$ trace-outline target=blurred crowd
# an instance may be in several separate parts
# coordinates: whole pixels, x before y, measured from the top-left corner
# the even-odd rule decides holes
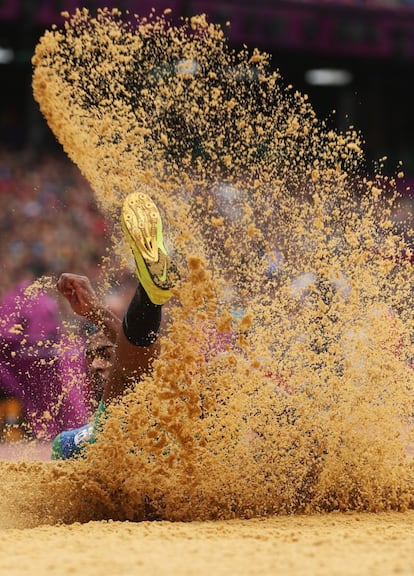
[[[22,280],[31,280],[44,274],[55,275],[68,270],[75,270],[79,273],[85,273],[93,278],[97,274],[102,257],[105,253],[105,220],[96,206],[93,193],[85,179],[81,176],[77,167],[72,164],[62,155],[50,154],[40,157],[31,151],[19,152],[0,151],[0,264],[1,268],[0,297]]]
[[[40,155],[31,150],[16,152],[0,150],[0,402],[0,439],[17,440],[25,436],[50,438],[64,426],[83,424],[88,415],[85,373],[82,352],[83,340],[70,339],[65,328],[65,312],[53,286],[61,272],[69,271],[87,275],[93,283],[99,277],[107,246],[107,223],[97,207],[92,190],[77,168],[62,153]],[[43,278],[44,289],[29,294],[26,289]]]

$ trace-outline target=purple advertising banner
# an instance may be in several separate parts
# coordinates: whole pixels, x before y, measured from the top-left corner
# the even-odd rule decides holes
[[[282,0],[257,0],[253,3],[249,0],[83,0],[39,0],[29,3],[22,0],[0,0],[0,21],[29,20],[35,25],[45,27],[63,22],[61,11],[73,13],[77,7],[87,7],[93,14],[99,7],[118,8],[124,13],[147,15],[155,5],[158,14],[170,7],[175,16],[190,16],[195,14],[206,13],[211,21],[222,24],[231,22],[227,32],[230,42],[236,45],[244,43],[269,50],[282,49],[302,51],[307,50],[329,54],[386,58],[396,56],[406,58],[414,58],[414,6],[400,5],[386,6],[368,1],[364,3],[348,1],[337,2]]]
[[[273,49],[281,48],[300,51],[311,50],[315,52],[385,58],[393,56],[414,57],[414,8],[391,8],[335,3],[287,2],[263,2],[259,7],[258,3],[246,3],[229,0],[215,3],[207,0],[192,0],[188,4],[191,13],[207,13],[211,21],[223,23],[230,21],[230,26],[227,33],[231,42],[235,44],[247,43],[251,46]]]
[[[141,15],[147,15],[154,6],[156,7],[156,12],[159,13],[168,8],[181,15],[183,9],[182,2],[175,0],[101,0],[39,0],[29,3],[22,0],[0,0],[0,20],[6,21],[23,19],[27,20],[29,19],[35,24],[47,26],[55,23],[58,24],[63,21],[61,14],[63,12],[75,13],[76,8],[88,8],[91,13],[95,13],[98,8],[117,8],[124,13],[128,11],[132,14],[137,13]]]
[[[3,20],[7,21],[8,20],[14,20],[19,18],[20,12],[20,2],[16,0],[0,0],[0,21]]]

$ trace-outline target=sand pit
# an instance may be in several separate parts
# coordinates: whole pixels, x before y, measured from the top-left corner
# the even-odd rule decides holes
[[[383,175],[381,160],[374,171],[365,164],[362,138],[353,127],[341,134],[318,121],[306,97],[285,86],[266,55],[246,48],[237,54],[227,48],[224,32],[200,15],[177,26],[153,15],[125,24],[117,10],[99,12],[95,19],[84,10],[43,36],[34,55],[33,92],[52,131],[93,188],[98,206],[113,223],[113,252],[129,263],[119,224],[119,208],[129,191],[144,189],[159,206],[182,279],[167,314],[166,328],[153,369],[114,407],[84,459],[72,462],[0,462],[2,573],[95,574],[370,574],[413,573],[414,475],[412,448],[413,395],[412,228],[392,222],[405,174],[400,164],[396,176]]]
[[[392,574],[409,575],[414,574],[414,550],[412,544],[414,529],[414,509],[404,512],[360,513],[353,512],[304,515],[285,515],[247,520],[176,522],[159,521],[147,522],[94,521],[64,525],[42,525],[32,528],[3,528],[0,519],[0,573],[12,576],[25,576],[29,573],[56,576],[99,576],[103,574],[159,576],[248,575],[325,576],[388,576]],[[0,446],[0,460],[48,461],[50,446],[46,443],[25,445],[21,443]]]
[[[23,576],[30,574],[57,576],[99,576],[103,574],[159,576],[248,575],[325,576],[388,576],[392,574],[409,575],[414,574],[414,550],[411,542],[414,529],[414,509],[406,512],[363,513],[340,513],[281,516],[246,520],[177,522],[156,521],[152,522],[104,521],[77,522],[67,525],[43,525],[32,528],[3,528],[0,519],[0,575]],[[19,443],[0,446],[0,459],[4,461],[49,461],[50,447],[47,443],[33,444]]]
[[[12,576],[31,574],[47,574],[51,576],[99,576],[103,574],[159,576],[166,575],[257,575],[322,576],[360,576],[365,575],[388,576],[392,574],[410,575],[414,573],[414,550],[412,544],[414,525],[414,511],[403,513],[361,514],[336,514],[280,517],[262,520],[179,523],[159,522],[92,522],[67,526],[44,526],[27,530],[1,530],[0,559],[0,573]]]

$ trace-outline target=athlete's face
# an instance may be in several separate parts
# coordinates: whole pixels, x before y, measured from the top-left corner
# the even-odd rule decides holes
[[[102,395],[105,384],[108,378],[114,357],[114,344],[101,332],[97,332],[91,336],[87,344],[86,351],[86,357],[91,388],[91,392],[94,398],[99,401]]]

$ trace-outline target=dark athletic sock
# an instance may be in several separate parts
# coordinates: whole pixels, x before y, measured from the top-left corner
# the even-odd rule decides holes
[[[156,341],[161,321],[161,313],[162,307],[151,302],[142,286],[138,285],[137,289],[132,299],[124,316],[123,323],[124,334],[129,342],[137,346],[143,347],[147,347]]]

